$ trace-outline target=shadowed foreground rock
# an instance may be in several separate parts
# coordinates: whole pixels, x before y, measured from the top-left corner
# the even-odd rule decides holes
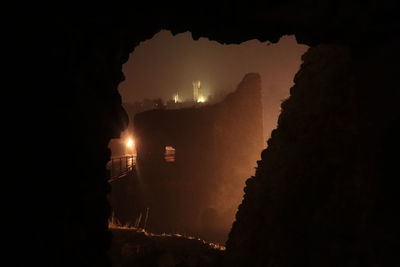
[[[398,126],[399,122],[398,100],[400,96],[397,80],[400,58],[398,49],[399,42],[390,42],[383,45],[348,48],[344,46],[321,45],[311,49],[303,56],[303,63],[295,78],[295,86],[291,88],[291,97],[282,104],[282,110],[277,127],[268,143],[268,148],[264,150],[255,175],[246,182],[245,197],[240,207],[227,244],[227,266],[398,266],[399,232],[400,222],[398,208],[397,192],[400,182],[396,173],[396,154],[400,151]]]
[[[216,267],[221,266],[221,261],[224,251],[219,248],[200,240],[193,238],[185,237],[178,235],[154,235],[132,228],[125,228],[111,227],[111,231],[113,235],[113,242],[110,254],[114,267],[132,267],[130,266],[141,267],[187,266],[196,267]]]

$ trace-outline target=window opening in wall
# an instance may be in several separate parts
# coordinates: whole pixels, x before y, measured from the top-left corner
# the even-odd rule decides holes
[[[174,147],[170,146],[166,146],[165,149],[165,155],[164,157],[166,162],[175,162],[176,158],[175,160],[175,151],[176,151]]]

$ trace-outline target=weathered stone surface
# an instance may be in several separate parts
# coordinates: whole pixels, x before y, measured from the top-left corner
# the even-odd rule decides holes
[[[244,200],[241,205],[227,244],[228,266],[388,266],[398,261],[395,255],[399,237],[399,216],[395,206],[395,195],[392,188],[397,188],[400,181],[392,178],[393,160],[389,152],[399,148],[399,140],[393,136],[397,132],[393,127],[398,123],[399,115],[396,104],[399,93],[394,82],[393,64],[399,60],[399,53],[391,49],[395,47],[396,42],[384,45],[352,50],[345,46],[321,45],[311,49],[303,56],[303,64],[295,79],[295,86],[291,88],[291,97],[282,104],[282,110],[277,127],[268,143],[268,148],[264,150],[255,175],[247,181]]]
[[[225,242],[238,205],[242,198],[242,190],[246,177],[252,174],[259,158],[259,151],[264,147],[263,142],[262,108],[261,97],[261,79],[259,74],[251,73],[245,76],[234,92],[229,94],[224,100],[218,103],[198,107],[173,110],[153,110],[137,114],[134,119],[135,139],[137,143],[137,162],[139,171],[138,175],[144,189],[144,193],[149,214],[148,229],[153,232],[160,233],[178,232],[198,236],[206,240],[223,243]],[[166,146],[173,146],[176,150],[175,162],[165,162],[164,157]]]

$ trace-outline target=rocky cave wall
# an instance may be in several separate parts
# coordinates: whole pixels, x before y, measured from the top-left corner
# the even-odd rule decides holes
[[[266,262],[278,266],[317,264],[324,260],[315,251],[346,266],[360,266],[366,258],[371,266],[382,266],[394,259],[393,252],[398,244],[398,214],[395,207],[398,184],[395,158],[388,156],[399,149],[398,112],[396,107],[398,96],[398,44],[394,43],[399,33],[399,19],[396,1],[304,1],[235,1],[203,2],[196,8],[172,2],[156,5],[150,3],[132,8],[108,8],[108,12],[90,13],[78,12],[78,8],[47,8],[35,11],[21,8],[9,22],[16,27],[9,39],[14,46],[9,54],[19,66],[8,67],[14,70],[14,83],[9,91],[17,92],[15,98],[28,116],[23,122],[20,115],[15,119],[20,125],[12,124],[19,137],[29,136],[18,149],[35,155],[16,174],[19,190],[11,200],[19,204],[14,221],[29,221],[29,227],[19,227],[21,237],[32,242],[23,257],[14,258],[33,266],[110,266],[106,253],[110,243],[107,222],[109,207],[105,198],[109,188],[106,181],[105,164],[110,155],[107,145],[124,127],[125,118],[117,88],[123,77],[121,66],[138,43],[149,38],[162,28],[176,33],[191,30],[195,39],[203,36],[224,43],[238,43],[251,39],[275,42],[284,34],[294,34],[299,42],[312,46],[327,44],[312,49],[305,57],[305,63],[297,76],[290,100],[284,103],[278,129],[269,141],[270,148],[264,152],[255,177],[248,181],[245,198],[232,231],[227,251],[230,259],[242,264]],[[322,64],[333,61],[340,68]],[[323,236],[311,234],[311,226]],[[350,69],[346,74],[341,67]]]
[[[263,151],[255,176],[247,180],[244,200],[239,209],[227,246],[228,266],[389,266],[397,261],[396,257],[399,238],[399,219],[395,189],[399,186],[392,151],[399,150],[399,140],[395,137],[399,121],[399,113],[396,103],[399,96],[395,79],[398,71],[399,53],[395,48],[400,42],[394,42],[383,45],[366,47],[350,47],[335,45],[319,45],[309,50],[303,57],[303,63],[295,78],[295,86],[290,89],[290,98],[282,103],[282,110],[277,127],[268,143],[268,148]]]
[[[127,39],[121,25],[113,24],[103,18],[77,15],[65,17],[56,13],[42,14],[38,11],[33,19],[30,15],[21,19],[29,20],[23,32],[23,40],[15,39],[25,46],[25,51],[18,62],[23,64],[18,67],[25,76],[15,83],[20,93],[17,97],[25,115],[26,120],[15,119],[22,125],[19,138],[23,144],[17,152],[29,155],[23,168],[16,166],[18,193],[12,195],[17,216],[12,216],[15,222],[21,222],[21,227],[13,226],[20,229],[13,240],[19,242],[16,248],[25,255],[13,258],[23,266],[111,266],[107,253],[111,244],[111,235],[108,229],[108,219],[112,211],[106,197],[110,192],[105,165],[110,158],[108,143],[112,138],[117,138],[127,124],[127,116],[121,105],[121,99],[117,87],[123,79],[122,66],[135,45],[141,40],[151,37],[155,33],[148,27],[149,32]],[[30,243],[25,249],[21,248],[24,242]],[[21,50],[14,55],[20,55]]]

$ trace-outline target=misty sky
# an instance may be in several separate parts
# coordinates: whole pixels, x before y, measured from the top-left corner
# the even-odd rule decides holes
[[[289,89],[293,84],[293,78],[301,63],[301,56],[307,50],[307,46],[297,44],[293,36],[285,36],[276,44],[268,44],[253,40],[245,42],[239,45],[223,45],[205,38],[194,41],[189,32],[174,36],[168,31],[161,31],[151,39],[141,43],[130,56],[129,61],[122,67],[126,80],[120,84],[119,90],[122,96],[123,102],[131,102],[147,98],[154,99],[159,97],[166,101],[172,98],[177,91],[184,100],[192,98],[192,80],[200,80],[205,94],[216,95],[222,92],[233,91],[246,73],[257,72],[262,76],[264,115],[266,120],[271,116],[275,117],[281,100],[288,96]]]

